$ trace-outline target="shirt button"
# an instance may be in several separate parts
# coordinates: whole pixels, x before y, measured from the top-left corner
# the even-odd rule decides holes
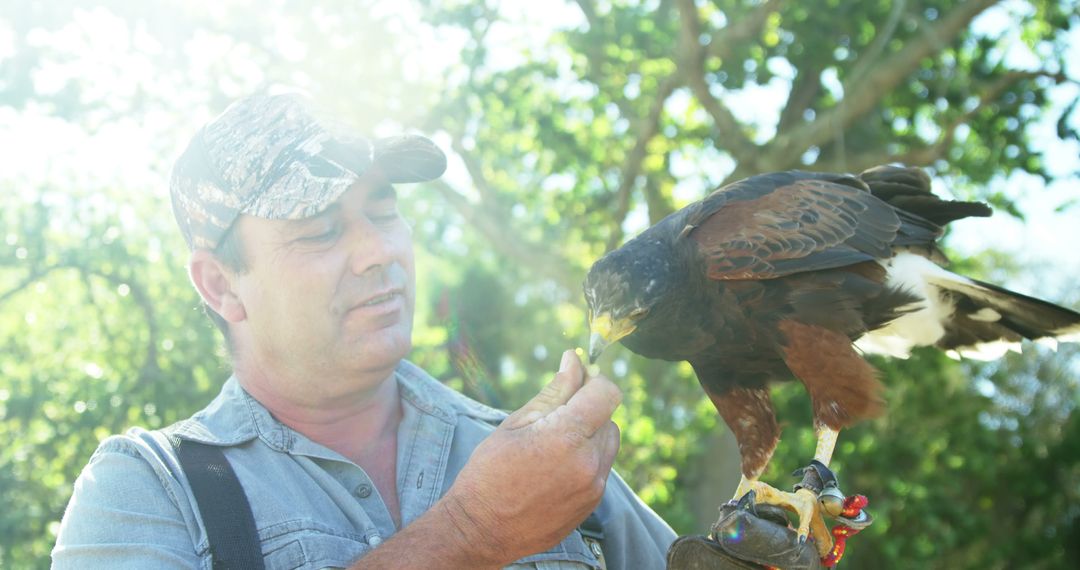
[[[382,541],[381,537],[377,535],[372,535],[368,540],[368,544],[372,547],[377,547]]]
[[[369,497],[372,493],[372,489],[370,485],[365,484],[361,484],[356,488],[354,492],[356,496],[362,499]]]

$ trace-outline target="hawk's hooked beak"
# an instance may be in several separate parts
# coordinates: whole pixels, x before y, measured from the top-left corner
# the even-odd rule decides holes
[[[610,313],[603,313],[590,318],[589,327],[591,332],[590,336],[589,357],[590,364],[594,363],[606,347],[634,332],[636,326],[632,320],[628,318],[613,320]]]

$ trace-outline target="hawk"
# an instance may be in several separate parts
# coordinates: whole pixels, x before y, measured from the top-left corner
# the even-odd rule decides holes
[[[833,541],[821,520],[822,509],[836,517],[837,510],[810,488],[784,493],[758,481],[779,442],[779,429],[767,388],[774,381],[797,378],[809,392],[818,442],[814,460],[828,468],[839,430],[882,412],[881,388],[875,369],[861,355],[872,352],[904,357],[915,346],[936,346],[958,356],[993,358],[1023,339],[1080,340],[1080,313],[948,271],[937,243],[947,223],[970,216],[989,216],[992,210],[983,203],[943,200],[931,193],[929,176],[920,169],[883,165],[854,175],[790,171],[754,176],[723,187],[666,218],[595,262],[585,280],[584,291],[589,309],[590,357],[594,361],[608,344],[618,341],[642,357],[689,362],[701,385],[739,444],[742,476],[735,498],[754,490],[758,501],[781,505],[799,515],[798,539],[813,535],[820,553],[827,552]]]

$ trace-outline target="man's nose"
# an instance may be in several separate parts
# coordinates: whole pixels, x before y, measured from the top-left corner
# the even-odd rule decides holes
[[[350,266],[353,273],[357,275],[361,275],[375,268],[387,266],[394,261],[402,245],[402,237],[395,235],[399,232],[389,232],[381,229],[365,217],[354,221],[354,225],[347,236],[349,243]]]

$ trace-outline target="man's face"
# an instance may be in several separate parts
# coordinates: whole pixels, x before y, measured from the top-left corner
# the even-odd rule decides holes
[[[246,319],[233,325],[234,332],[241,335],[244,362],[271,372],[286,373],[295,377],[388,374],[411,349],[411,334],[415,295],[414,262],[410,229],[398,212],[395,191],[380,175],[373,173],[364,176],[321,214],[304,220],[267,220],[244,215],[237,223],[250,271],[236,277],[235,288],[243,305]]]

